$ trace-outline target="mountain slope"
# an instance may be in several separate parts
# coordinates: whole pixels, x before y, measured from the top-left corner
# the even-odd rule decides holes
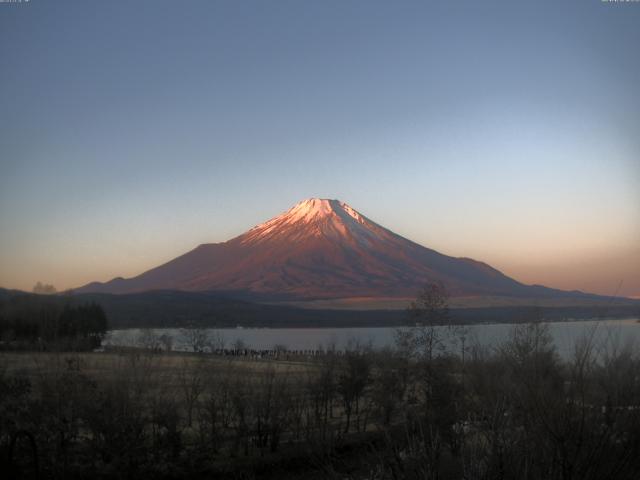
[[[324,298],[413,296],[426,281],[442,281],[453,295],[481,295],[532,296],[564,295],[568,293],[537,286],[525,286],[486,264],[471,259],[449,257],[410,241],[373,222],[346,204],[337,200],[309,199],[299,203],[286,212],[224,243],[204,244],[181,256],[131,279],[118,278],[106,283],[92,283],[81,288],[80,292],[128,293],[152,290],[221,291],[278,299],[319,299]]]

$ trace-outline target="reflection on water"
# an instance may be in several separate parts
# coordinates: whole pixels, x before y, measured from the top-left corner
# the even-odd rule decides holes
[[[260,349],[271,349],[278,345],[290,350],[322,350],[330,348],[344,349],[351,342],[357,342],[361,345],[370,345],[377,348],[393,345],[395,328],[385,327],[373,327],[371,328],[284,328],[280,329],[258,328],[240,328],[206,329],[208,336],[216,339],[216,345],[222,338],[226,348],[230,348],[240,340],[247,348]],[[587,336],[592,337],[597,347],[614,347],[621,348],[629,344],[636,344],[640,339],[640,323],[634,318],[618,320],[561,322],[549,323],[550,331],[559,353],[564,357],[570,356],[577,341]],[[509,324],[466,325],[465,342],[467,346],[478,345],[493,347],[508,339],[514,325]],[[136,329],[112,330],[105,339],[104,345],[123,346],[136,346],[142,330]],[[153,329],[156,335],[168,335],[173,337],[173,350],[190,350],[187,339],[181,329]],[[452,347],[453,352],[458,347]]]

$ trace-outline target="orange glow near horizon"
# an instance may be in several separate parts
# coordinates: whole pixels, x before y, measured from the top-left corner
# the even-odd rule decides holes
[[[492,243],[481,234],[473,239],[468,236],[456,241],[433,241],[433,234],[425,241],[421,242],[415,237],[409,239],[447,255],[468,257],[485,262],[509,276],[525,284],[538,284],[565,290],[577,290],[604,295],[615,295],[640,298],[640,248],[631,247],[608,253],[605,247],[595,248],[586,241],[580,248],[575,243],[563,248],[551,241],[542,249],[539,244],[526,244],[516,236]],[[70,262],[64,257],[31,258],[28,262],[18,257],[6,261],[0,277],[0,286],[30,291],[37,281],[52,284],[60,291],[79,287],[93,281],[106,281],[119,276],[127,278],[132,277],[185,253],[201,243],[210,243],[203,240],[190,243],[175,242],[168,246],[164,238],[151,237],[126,244],[124,256],[110,248],[108,255],[98,255],[97,252],[104,251],[110,246],[85,244],[73,251],[78,261]]]

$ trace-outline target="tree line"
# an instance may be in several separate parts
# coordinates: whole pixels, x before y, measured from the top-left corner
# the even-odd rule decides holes
[[[89,350],[99,347],[108,329],[108,320],[101,306],[93,302],[76,304],[63,297],[35,295],[15,295],[0,302],[0,349],[45,350],[55,349],[68,350]]]

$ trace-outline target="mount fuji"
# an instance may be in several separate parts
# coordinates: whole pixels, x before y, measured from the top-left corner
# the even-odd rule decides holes
[[[289,210],[224,243],[204,244],[164,264],[129,279],[117,278],[105,283],[94,282],[77,289],[77,293],[134,293],[155,290],[174,290],[200,292],[232,292],[252,298],[279,300],[314,300],[362,297],[373,298],[413,297],[425,283],[433,281],[442,282],[453,296],[551,297],[566,296],[591,296],[580,292],[566,292],[539,286],[524,285],[486,264],[472,259],[451,257],[420,245],[398,235],[367,218],[347,204],[337,200],[312,198],[298,203]]]

